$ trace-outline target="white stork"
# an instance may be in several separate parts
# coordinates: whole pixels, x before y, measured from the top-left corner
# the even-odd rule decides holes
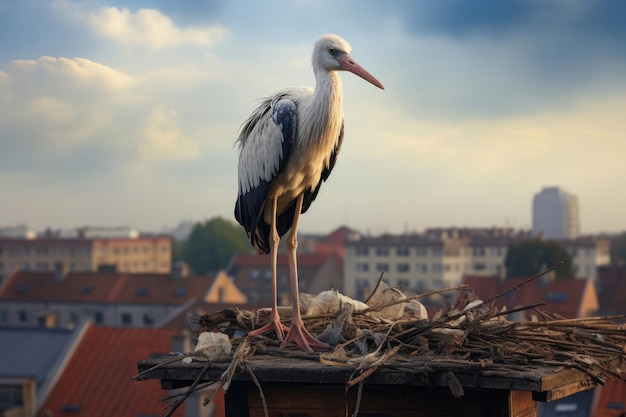
[[[351,58],[349,44],[339,36],[328,34],[323,36],[316,42],[312,57],[312,64],[317,88],[294,87],[279,92],[263,100],[241,127],[237,142],[240,148],[238,171],[238,195],[235,207],[235,218],[245,229],[253,247],[258,254],[271,254],[271,262],[274,302],[269,322],[264,326],[249,333],[253,336],[273,331],[282,342],[281,349],[293,340],[304,351],[311,352],[311,347],[329,347],[324,343],[319,341],[305,329],[300,313],[296,257],[297,241],[297,231],[300,214],[306,212],[317,195],[322,182],[326,180],[333,168],[342,143],[344,130],[342,103],[342,82],[337,72],[343,70],[351,72],[380,88],[385,89],[380,82]],[[291,228],[287,245],[293,311],[291,325],[289,329],[281,323],[277,310],[276,270],[279,241]]]

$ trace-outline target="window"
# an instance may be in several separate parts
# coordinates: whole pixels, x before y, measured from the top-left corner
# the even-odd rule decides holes
[[[418,248],[416,248],[416,255],[419,256],[427,256],[427,249],[422,247]]]
[[[397,257],[398,256],[400,256],[405,257],[410,255],[410,248],[406,247],[398,247],[396,250]]]
[[[357,289],[358,288],[364,288],[369,286],[369,280],[365,278],[357,278],[355,281]]]
[[[144,314],[143,317],[143,324],[147,326],[150,326],[154,324],[154,319],[148,314]]]
[[[387,247],[379,247],[378,249],[377,247],[376,254],[379,256],[388,256],[389,254],[389,248]]]
[[[433,272],[441,272],[442,270],[442,265],[440,264],[433,264],[432,267]]]
[[[132,324],[132,315],[129,313],[122,313],[121,316],[121,321],[123,325],[128,325]]]
[[[98,311],[94,313],[94,322],[97,324],[103,324],[104,322],[104,316],[102,312]]]
[[[8,311],[6,310],[0,310],[0,323],[4,323],[8,322]]]
[[[27,322],[28,320],[28,315],[26,311],[22,310],[18,312],[18,320],[23,323]]]
[[[368,247],[358,246],[355,249],[355,255],[358,256],[368,256],[369,254],[369,249]]]
[[[424,273],[428,272],[428,265],[426,264],[418,264],[417,263],[416,268],[418,272],[422,272]]]
[[[380,272],[385,272],[389,271],[389,264],[387,263],[378,263],[377,266],[377,271]]]
[[[407,279],[399,279],[397,282],[399,287],[404,290],[405,290],[409,289],[410,285],[410,281]]]
[[[409,272],[410,268],[409,264],[407,263],[400,263],[396,265],[397,271],[397,272],[401,273],[405,273]]]
[[[356,271],[361,272],[365,272],[369,271],[369,264],[365,262],[359,262],[361,263],[357,263],[355,266]]]
[[[473,255],[476,256],[485,256],[485,252],[486,252],[484,247],[474,247],[473,250]]]

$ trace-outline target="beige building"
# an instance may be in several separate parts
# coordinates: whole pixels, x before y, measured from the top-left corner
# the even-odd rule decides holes
[[[568,252],[572,258],[573,265],[572,266],[574,273],[577,278],[590,278],[594,280],[598,280],[598,271],[599,267],[609,265],[611,262],[610,256],[611,244],[610,239],[590,236],[577,237],[577,238],[558,241]]]
[[[531,233],[516,231],[510,228],[431,228],[422,233],[399,235],[385,235],[377,237],[355,236],[346,243],[344,270],[344,290],[346,295],[360,299],[365,298],[373,289],[382,273],[386,282],[393,286],[403,287],[409,294],[459,285],[464,276],[506,276],[505,261],[509,244],[514,240],[531,238]],[[610,240],[586,237],[559,241],[573,257],[573,267],[577,278],[587,278],[596,279],[598,267],[609,263]]]
[[[119,272],[134,272],[167,273],[171,272],[172,244],[170,236],[99,237],[60,237],[56,235],[48,235],[43,237],[20,238],[0,237],[0,279],[6,279],[14,270],[31,271],[52,271],[59,268],[62,272],[73,271],[95,271],[104,267],[113,268]]]
[[[390,285],[402,287],[408,292],[414,293],[456,285],[461,282],[464,275],[491,275],[500,273],[506,256],[506,248],[512,236],[518,234],[511,229],[493,228],[489,229],[469,228],[433,228],[419,234],[385,235],[378,237],[358,237],[347,242],[344,269],[345,273],[344,288],[346,295],[361,298],[366,297],[373,288],[381,274]]]

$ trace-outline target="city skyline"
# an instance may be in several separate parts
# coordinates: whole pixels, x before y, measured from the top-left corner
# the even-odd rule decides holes
[[[352,55],[386,86],[380,92],[350,74],[344,74],[346,136],[336,167],[301,224],[302,232],[325,232],[345,224],[362,231],[399,233],[439,226],[532,228],[532,196],[545,186],[559,186],[579,196],[581,234],[625,231],[626,195],[619,192],[626,173],[622,115],[626,109],[624,2],[613,0],[598,2],[582,0],[548,2],[483,0],[472,2],[391,1],[384,4],[355,2],[242,2],[92,1],[46,0],[39,2],[0,1],[0,36],[9,40],[0,51],[0,227],[25,223],[32,229],[127,225],[142,230],[158,231],[187,219],[198,221],[219,216],[232,220],[236,191],[237,151],[234,144],[238,129],[259,99],[290,85],[314,85],[309,59],[315,39],[326,32],[337,33],[353,45]]]

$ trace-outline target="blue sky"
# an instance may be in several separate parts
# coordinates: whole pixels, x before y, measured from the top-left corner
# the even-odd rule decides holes
[[[218,215],[231,219],[236,195],[237,149],[233,146],[238,129],[260,98],[291,85],[314,85],[309,58],[316,38],[327,32],[337,33],[352,44],[354,58],[386,85],[383,92],[351,74],[343,74],[346,136],[336,168],[300,225],[304,232],[326,232],[344,224],[371,233],[412,231],[435,226],[494,226],[531,227],[531,197],[544,186],[558,185],[579,197],[583,233],[625,230],[626,129],[626,2],[619,0],[502,0],[276,1],[142,1],[0,0],[0,226],[26,223],[34,229],[96,225],[126,225],[144,230],[159,230],[185,219],[200,220]]]

